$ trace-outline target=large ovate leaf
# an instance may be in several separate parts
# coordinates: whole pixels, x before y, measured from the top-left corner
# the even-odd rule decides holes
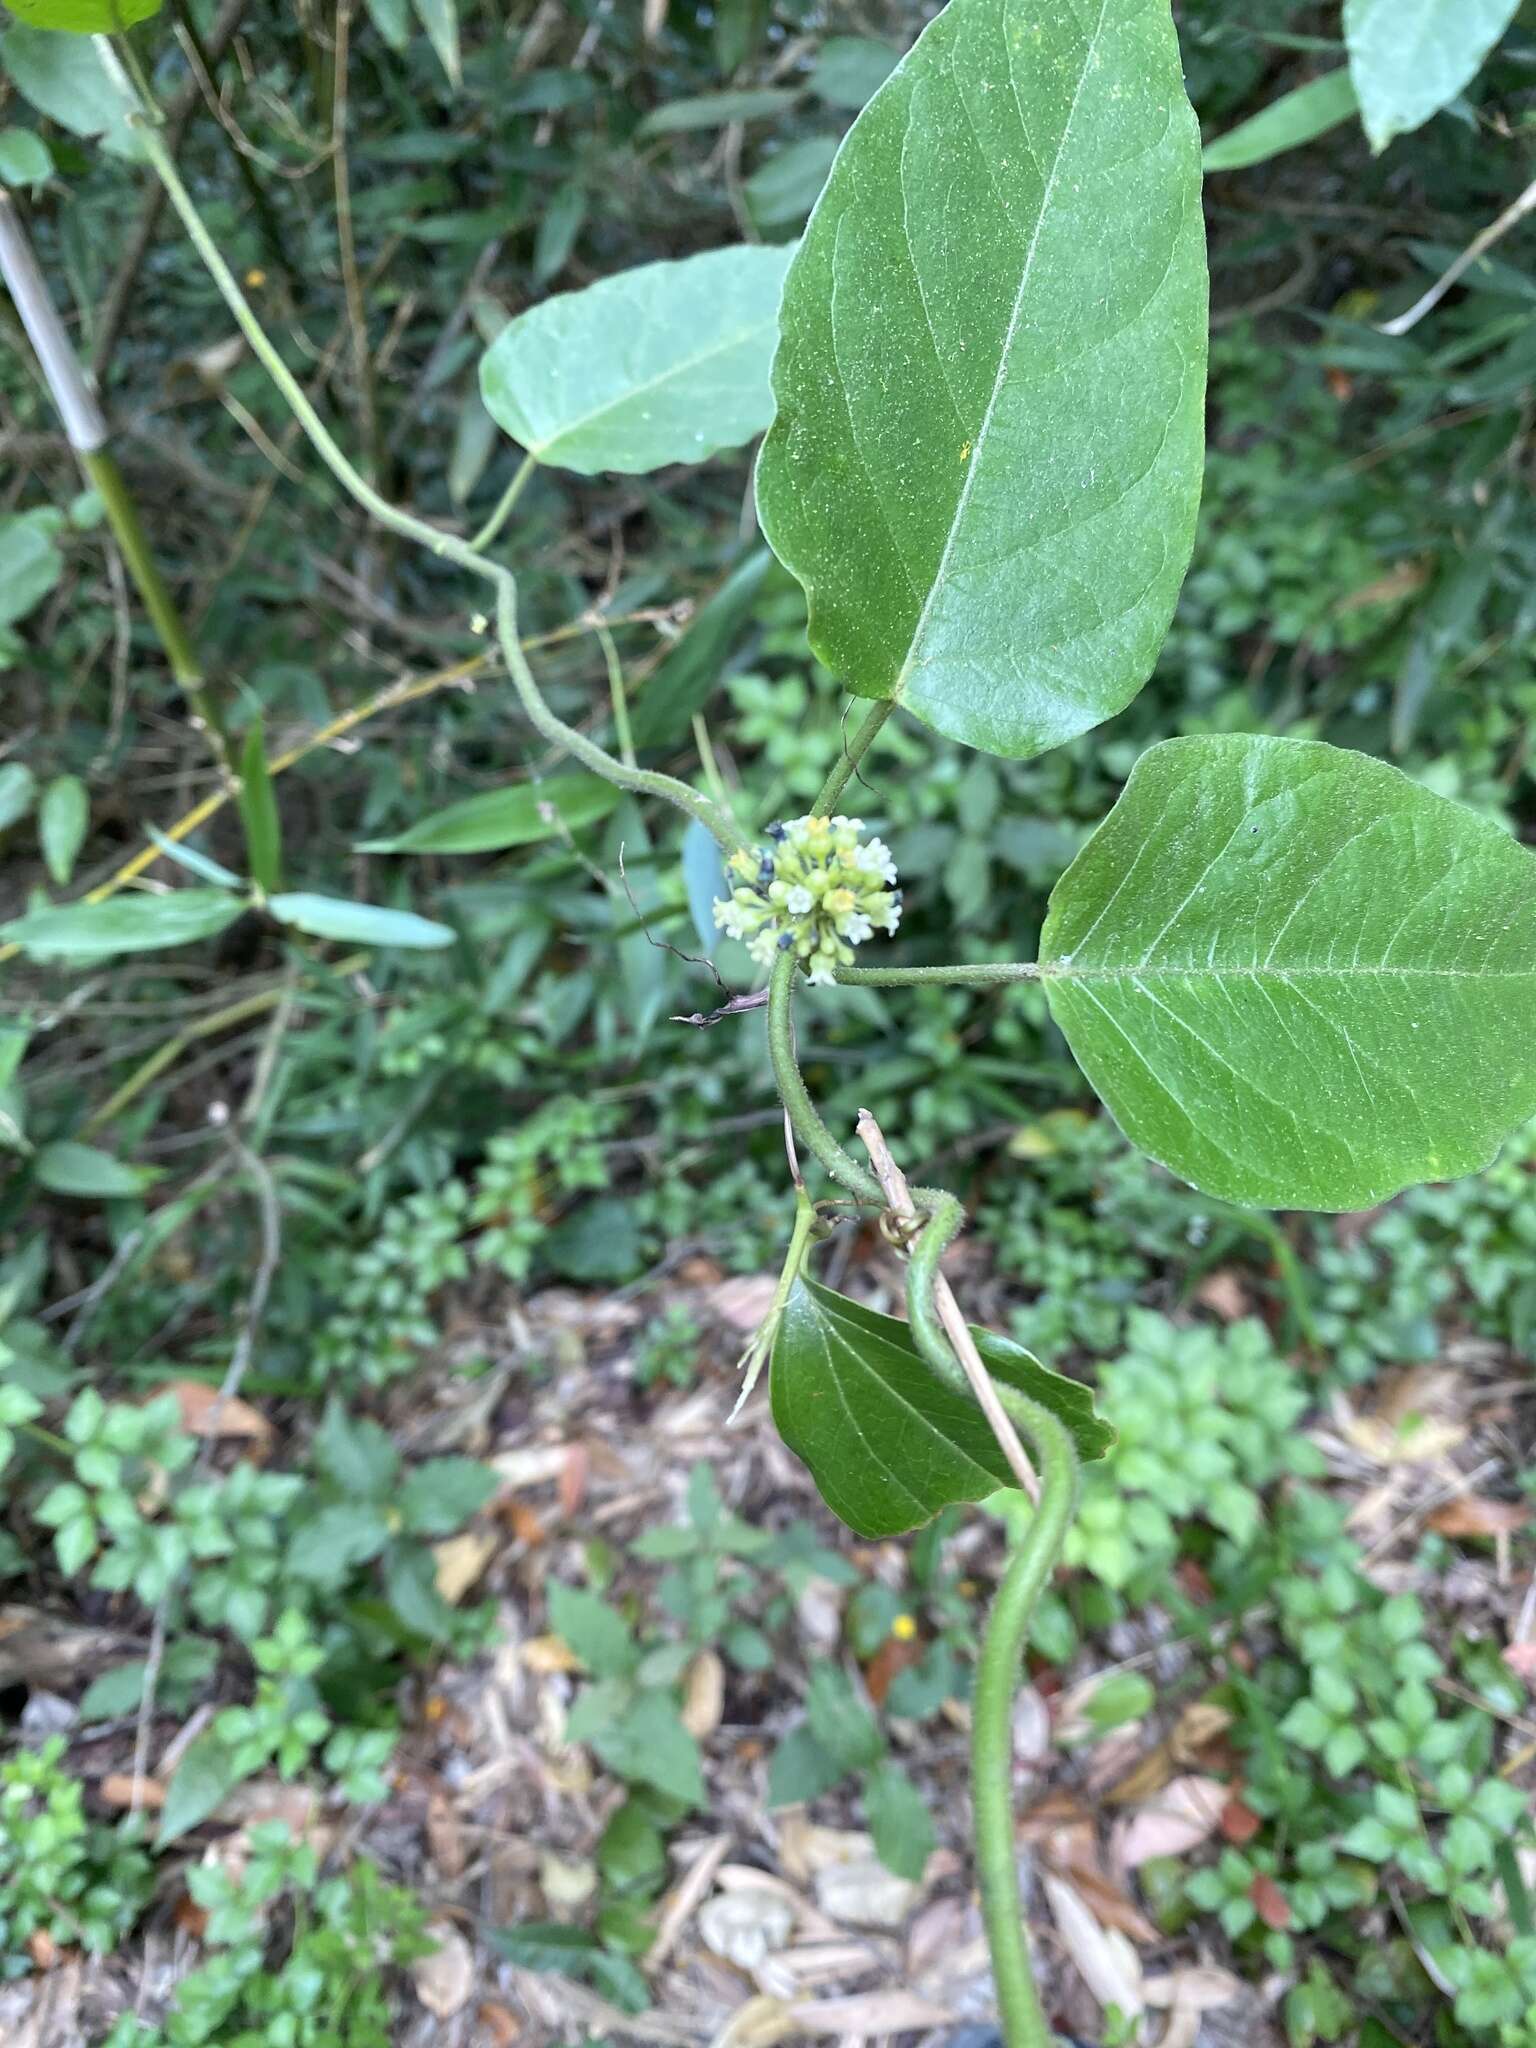
[[[975,1500],[1015,1481],[982,1412],[973,1400],[940,1381],[920,1354],[906,1325],[803,1278],[795,1284],[775,1337],[770,1371],[774,1420],[787,1445],[806,1463],[827,1506],[860,1536],[883,1537],[919,1527],[951,1502]],[[1060,1417],[1085,1459],[1102,1456],[1114,1433],[1095,1417],[1090,1389],[1049,1370],[1013,1341],[972,1326],[987,1371]]]
[[[27,103],[76,136],[99,137],[109,154],[134,159],[143,155],[143,139],[130,120],[134,105],[108,73],[95,44],[81,37],[70,38],[19,22],[0,36],[0,65]]]
[[[574,831],[604,816],[617,805],[622,792],[594,775],[570,775],[483,792],[428,815],[394,838],[365,842],[360,852],[452,855],[500,851]]]
[[[159,11],[163,0],[4,0],[8,11],[20,21],[38,29],[60,31],[83,35],[119,32],[151,17]]]
[[[1416,1182],[1451,1178],[1486,1166],[1501,1142],[1536,1111],[1536,859],[1492,821],[1420,787],[1394,768],[1349,751],[1311,741],[1235,736],[1172,739],[1143,754],[1115,808],[1056,885],[1041,938],[1041,970],[1051,1010],[1083,1069],[1130,1139],[1198,1188],[1234,1203],[1329,1210],[1363,1209]]]
[[[711,251],[679,261],[649,264],[614,275],[582,291],[556,296],[520,315],[496,339],[481,362],[482,395],[492,418],[539,461],[589,475],[605,471],[640,473],[678,462],[699,462],[721,449],[742,445],[767,427],[774,409],[768,376],[776,339],[779,299],[791,248],[740,246]]]
[[[1345,0],[1343,19],[1349,63],[1369,140],[1378,153],[1400,134],[1416,129],[1452,100],[1469,84],[1518,11],[1520,0]]]
[[[946,735],[1002,755],[1026,757],[1081,733],[1125,706],[1148,677],[1192,550],[1202,463],[1207,301],[1198,141],[1167,0],[952,0],[862,112],[844,143],[786,280],[773,382],[778,414],[759,459],[757,497],[765,537],[808,591],[811,645],[856,694],[896,700]]]

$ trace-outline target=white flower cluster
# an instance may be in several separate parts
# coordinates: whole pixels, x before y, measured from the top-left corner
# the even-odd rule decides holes
[[[756,960],[768,967],[779,953],[794,950],[812,983],[831,983],[836,968],[852,965],[853,948],[880,929],[893,934],[899,923],[901,907],[896,868],[887,847],[877,838],[863,840],[861,819],[807,816],[769,828],[770,847],[734,853],[728,865],[737,883],[729,899],[714,902],[714,920],[729,936],[745,943]]]

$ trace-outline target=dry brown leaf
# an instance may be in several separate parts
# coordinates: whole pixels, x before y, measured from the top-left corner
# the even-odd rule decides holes
[[[165,1804],[166,1788],[159,1780],[148,1776],[136,1778],[130,1773],[110,1773],[103,1777],[98,1786],[98,1794],[103,1803],[111,1807],[128,1809],[136,1808],[156,1812]]]
[[[541,1518],[529,1505],[516,1499],[507,1503],[503,1511],[505,1519],[515,1539],[534,1549],[546,1541],[546,1532]]]
[[[568,1448],[562,1444],[536,1444],[524,1446],[496,1454],[489,1461],[492,1468],[507,1485],[513,1488],[528,1488],[548,1484],[558,1479],[565,1468]]]
[[[508,2007],[498,2001],[486,2001],[477,2007],[475,2018],[483,2037],[483,2048],[513,2048],[522,2033],[522,2024]]]
[[[789,2009],[796,2024],[807,2033],[859,2039],[921,2031],[952,2024],[953,2013],[908,1991],[870,1993],[794,2005]]]
[[[1063,1867],[1057,1865],[1052,1864],[1072,1884],[1104,1927],[1113,1929],[1143,1946],[1156,1946],[1166,1938],[1135,1904],[1132,1899],[1097,1867],[1080,1862]]]
[[[818,1908],[832,1919],[846,1925],[871,1928],[894,1928],[903,1925],[920,1895],[921,1887],[889,1871],[873,1853],[855,1861],[830,1863],[816,1872],[812,1883]]]
[[[1208,1840],[1216,1832],[1229,1792],[1220,1780],[1191,1774],[1173,1778],[1136,1812],[1118,1819],[1112,1832],[1110,1855],[1114,1867],[1129,1871],[1154,1858],[1180,1855]]]
[[[790,2007],[781,2000],[764,1994],[749,1999],[732,2013],[712,2043],[710,2048],[776,2048],[776,2044],[792,2038],[800,2029]]]
[[[748,1974],[755,1974],[769,1957],[781,1950],[790,1938],[796,1917],[795,1907],[777,1891],[760,1886],[718,1891],[698,1910],[697,1923],[701,1938],[710,1951]]]
[[[1262,1827],[1262,1819],[1240,1797],[1234,1796],[1229,1798],[1223,1807],[1219,1822],[1219,1830],[1224,1840],[1236,1846],[1244,1846],[1253,1839]]]
[[[520,1647],[519,1660],[527,1670],[542,1676],[575,1672],[582,1668],[579,1659],[559,1637],[551,1635],[527,1639]]]
[[[557,1483],[557,1496],[562,1512],[568,1517],[575,1516],[585,1497],[590,1469],[590,1459],[587,1446],[579,1443],[569,1446]]]
[[[1220,1268],[1208,1274],[1195,1290],[1195,1300],[1212,1311],[1222,1320],[1229,1323],[1240,1320],[1252,1312],[1252,1299],[1244,1282],[1234,1269]]]
[[[688,1667],[684,1682],[684,1698],[680,1718],[685,1729],[696,1740],[703,1740],[719,1727],[724,1706],[724,1669],[721,1659],[713,1650],[705,1649],[694,1658]]]
[[[866,1686],[874,1705],[883,1708],[889,1688],[897,1675],[920,1661],[924,1653],[924,1645],[914,1636],[902,1638],[893,1635],[887,1639],[863,1667]]]
[[[1114,2004],[1128,2017],[1138,2017],[1144,2009],[1141,1964],[1134,1948],[1124,1935],[1101,1924],[1075,1887],[1059,1877],[1044,1874],[1041,1879],[1063,1944],[1088,1989],[1103,2008]]]
[[[432,1860],[444,1878],[455,1879],[462,1875],[467,1859],[458,1813],[451,1799],[443,1791],[434,1791],[429,1796],[425,1821],[425,1831]]]
[[[42,1928],[34,1930],[27,1938],[26,1948],[34,1968],[42,1973],[52,1971],[57,1965],[62,1952],[52,1934]]]
[[[1533,1519],[1529,1503],[1509,1502],[1465,1494],[1436,1510],[1427,1517],[1429,1528],[1442,1535],[1455,1538],[1494,1538],[1500,1535],[1517,1533],[1528,1527]]]
[[[498,1547],[498,1536],[490,1528],[471,1528],[432,1546],[437,1592],[448,1605],[457,1605],[480,1579]]]
[[[1243,1995],[1246,1988],[1242,1981],[1229,1972],[1213,1966],[1192,1965],[1164,1974],[1146,1978],[1143,1982],[1143,1993],[1147,2006],[1164,2009],[1183,2004],[1201,2012],[1218,2008]]]
[[[1265,1925],[1275,1931],[1282,1931],[1289,1927],[1291,1919],[1291,1909],[1288,1901],[1274,1880],[1266,1874],[1258,1873],[1249,1887],[1249,1897],[1259,1917]]]
[[[539,1858],[539,1882],[548,1906],[559,1917],[586,1903],[596,1891],[598,1882],[596,1866],[590,1861],[564,1859],[550,1851],[543,1851]]]
[[[178,1402],[183,1427],[189,1434],[200,1437],[239,1438],[251,1441],[263,1449],[271,1442],[272,1426],[264,1415],[238,1396],[221,1397],[217,1388],[204,1382],[178,1378],[155,1388],[152,1398],[172,1393]]]
[[[463,1935],[449,1923],[439,1920],[429,1923],[425,1931],[438,1945],[432,1954],[417,1959],[410,1966],[410,1974],[417,1999],[436,2019],[445,2020],[455,2016],[467,2003],[474,1986],[475,1966],[473,1952]]]

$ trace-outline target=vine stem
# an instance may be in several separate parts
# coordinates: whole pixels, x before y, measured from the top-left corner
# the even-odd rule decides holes
[[[925,1353],[952,1351],[1022,1490],[1038,1506],[1041,1492],[1039,1481],[978,1349],[949,1284],[938,1267],[942,1251],[958,1232],[964,1217],[959,1199],[940,1190],[922,1190],[931,1203],[930,1217],[924,1228],[912,1191],[892,1155],[878,1124],[868,1109],[860,1109],[857,1129],[891,1214],[906,1232],[921,1232],[912,1246],[908,1293],[917,1297],[920,1312],[913,1320],[914,1335]],[[929,1325],[935,1315],[941,1328],[937,1333]],[[952,1365],[946,1365],[945,1378],[952,1377]]]
[[[1016,1390],[993,1383],[939,1267],[940,1256],[957,1232],[964,1214],[957,1198],[939,1189],[910,1190],[871,1114],[861,1110],[858,1130],[897,1222],[908,1232],[927,1214],[908,1257],[907,1292],[910,1326],[924,1357],[945,1383],[974,1395],[1036,1510],[1005,1568],[984,1637],[972,1700],[972,1790],[977,1872],[1006,2048],[1049,2048],[1053,2038],[1035,1989],[1019,1885],[1013,1815],[1012,1706],[1034,1610],[1058,1559],[1076,1502],[1078,1462],[1070,1436],[1056,1416]],[[1032,1442],[1042,1474],[1038,1484],[1013,1427],[1016,1421]]]
[[[835,970],[834,979],[841,985],[881,987],[939,985],[984,988],[1041,980],[1043,970],[1038,962],[994,962],[905,967],[841,968]]]
[[[516,579],[511,571],[482,557],[471,544],[390,503],[350,462],[262,326],[196,207],[165,144],[154,104],[139,94],[110,36],[93,38],[112,79],[137,110],[131,117],[151,164],[200,259],[248,343],[322,462],[347,494],[380,525],[495,586],[495,624],[500,651],[524,711],[537,731],[593,772],[621,789],[667,801],[701,823],[726,851],[746,850],[749,843],[742,826],[701,792],[667,774],[626,766],[557,716],[544,699],[521,647],[518,628]]]

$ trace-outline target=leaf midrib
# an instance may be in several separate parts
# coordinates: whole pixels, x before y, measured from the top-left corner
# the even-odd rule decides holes
[[[1182,967],[1169,965],[1144,965],[1140,963],[1078,965],[1060,959],[1039,962],[1040,980],[1177,980],[1268,979],[1282,981],[1312,978],[1324,979],[1439,978],[1477,981],[1536,980],[1536,965],[1518,969],[1464,969],[1418,965],[1298,966],[1282,968],[1263,964]]]
[[[669,364],[666,369],[565,425],[543,442],[524,444],[537,461],[583,432],[595,421],[630,406],[644,395],[678,379],[712,358],[726,353],[762,332],[776,326],[778,316],[776,310],[772,317],[751,322],[690,358]]]
[[[902,699],[916,653],[926,631],[931,613],[946,580],[952,554],[966,513],[1011,359],[1011,355],[1039,246],[1082,95],[1108,14],[1109,0],[1100,0],[1098,17],[1087,46],[1072,101],[1044,189],[1015,299],[1012,307],[986,409],[975,436],[974,445],[943,550],[917,620],[891,696],[896,703]],[[917,256],[908,239],[909,256],[916,276]]]

